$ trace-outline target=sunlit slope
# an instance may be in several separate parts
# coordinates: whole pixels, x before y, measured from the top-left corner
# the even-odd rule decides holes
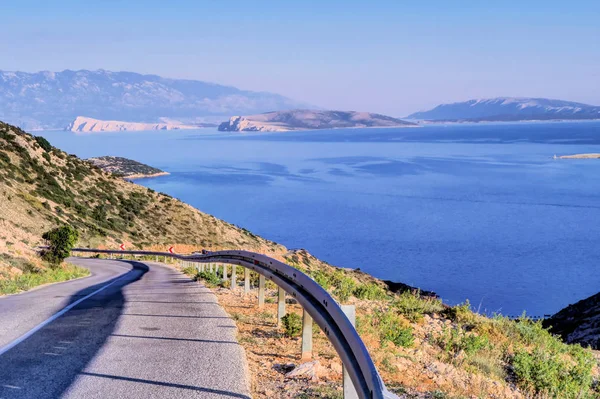
[[[81,245],[114,246],[123,241],[130,248],[166,248],[171,245],[184,244],[189,247],[180,247],[181,251],[197,248],[225,249],[242,248],[268,253],[284,253],[284,248],[198,210],[180,201],[104,172],[90,163],[51,146],[44,139],[35,137],[11,125],[0,123],[0,253],[27,254],[31,247],[38,244],[42,233],[52,227],[66,223],[73,225],[81,232]]]

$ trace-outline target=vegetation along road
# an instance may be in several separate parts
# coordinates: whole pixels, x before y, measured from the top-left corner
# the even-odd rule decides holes
[[[237,342],[235,324],[218,304],[211,291],[177,271],[157,263],[72,258],[69,262],[91,269],[92,277],[44,287],[29,292],[0,299],[1,338],[0,348],[0,398],[93,398],[116,397],[141,398],[249,398],[244,352]],[[24,340],[18,338],[50,319],[48,323]],[[75,303],[74,307],[59,317],[52,319],[57,312]]]

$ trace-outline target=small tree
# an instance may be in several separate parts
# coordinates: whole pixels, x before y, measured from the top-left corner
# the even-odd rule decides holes
[[[49,249],[42,255],[44,260],[48,261],[51,265],[56,266],[60,265],[66,258],[70,256],[71,251],[79,239],[79,232],[70,225],[64,225],[66,226],[59,227],[46,232],[41,237],[49,242]]]
[[[52,147],[48,140],[43,137],[39,136],[35,136],[34,138],[36,141],[45,152],[46,150],[46,153],[50,152],[52,149]]]
[[[302,330],[302,317],[295,313],[287,313],[281,320],[283,325],[286,336],[291,337],[295,337],[300,335]]]

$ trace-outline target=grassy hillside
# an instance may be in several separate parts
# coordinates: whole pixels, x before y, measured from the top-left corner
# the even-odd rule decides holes
[[[210,248],[250,248],[271,253],[283,251],[280,246],[197,210],[171,197],[125,181],[101,170],[90,163],[50,146],[45,139],[34,137],[10,125],[0,123],[0,221],[0,229],[13,239],[12,245],[5,244],[0,250],[7,252],[25,251],[32,246],[38,244],[42,232],[58,224],[69,223],[82,233],[81,245],[114,245],[124,241],[130,248],[146,248],[181,244]]]
[[[381,281],[359,271],[337,268],[320,261],[303,250],[289,251],[284,247],[199,211],[175,199],[124,180],[51,146],[45,139],[37,138],[9,125],[0,123],[0,284],[24,290],[37,283],[36,274],[47,273],[46,281],[76,277],[78,272],[66,268],[54,274],[41,263],[32,248],[41,243],[41,233],[66,222],[77,228],[81,235],[79,246],[116,248],[122,241],[130,248],[165,250],[172,245],[182,253],[200,248],[217,249],[247,249],[279,258],[310,275],[341,303],[354,303],[357,307],[357,328],[370,350],[387,384],[420,397],[452,398],[465,397],[528,398],[597,398],[598,364],[591,352],[576,345],[565,345],[536,322],[525,319],[514,321],[502,317],[488,318],[473,313],[467,304],[454,307],[446,307],[436,298],[426,297],[411,291],[393,292]],[[269,374],[269,381],[277,377],[269,367],[264,374],[265,364],[273,364],[272,355],[285,352],[298,353],[296,338],[286,336],[264,320],[270,316],[251,306],[232,306],[229,313],[244,311],[248,313],[235,318],[240,328],[240,341],[251,355],[251,370],[256,376]],[[323,334],[318,333],[324,363],[331,364],[333,375],[340,370]],[[231,291],[225,290],[219,295],[226,307]],[[290,312],[300,312],[298,306],[291,305]],[[274,344],[273,350],[257,350]],[[284,383],[271,389],[287,389]],[[231,302],[237,304],[241,298],[234,298]],[[313,392],[304,397],[316,397]]]
[[[79,230],[81,235],[79,246],[116,248],[122,242],[129,248],[165,250],[173,244],[180,253],[201,248],[222,249],[245,248],[276,255],[284,253],[285,248],[197,210],[190,206],[168,196],[126,181],[102,170],[92,164],[53,147],[43,138],[33,136],[15,127],[0,122],[0,278],[8,288],[3,292],[14,292],[18,287],[27,288],[39,280],[39,275],[30,279],[32,271],[44,271],[48,267],[39,260],[32,248],[41,244],[41,233],[62,224],[70,224]],[[14,284],[16,279],[27,280],[22,284]],[[47,276],[47,281],[52,281],[56,277]]]

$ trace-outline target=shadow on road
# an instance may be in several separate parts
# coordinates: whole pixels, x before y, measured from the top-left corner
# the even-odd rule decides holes
[[[108,339],[130,339],[147,341],[151,346],[155,343],[172,341],[177,342],[223,344],[229,347],[240,345],[234,340],[222,340],[176,338],[120,334],[116,334],[117,324],[122,316],[132,316],[182,319],[231,319],[227,317],[166,314],[141,314],[124,312],[127,302],[143,302],[161,304],[198,304],[213,303],[200,300],[194,301],[195,297],[191,297],[191,301],[155,301],[135,300],[140,295],[147,295],[147,289],[144,285],[127,288],[127,295],[132,301],[126,301],[124,290],[129,285],[143,278],[150,268],[145,264],[133,261],[120,261],[131,265],[132,269],[120,277],[80,290],[69,297],[69,304],[113,282],[111,286],[87,299],[0,357],[0,399],[25,398],[56,398],[74,395],[69,390],[79,376],[130,382],[150,386],[175,388],[182,390],[181,397],[197,396],[200,392],[221,397],[248,398],[248,396],[229,391],[163,381],[155,381],[129,376],[95,373],[85,370],[106,344]],[[185,292],[185,295],[207,295],[207,293]],[[110,397],[111,394],[98,392],[99,397]],[[189,278],[180,278],[178,282],[190,282]],[[141,329],[159,330],[159,328],[146,327]],[[152,295],[161,295],[164,293],[152,291]],[[166,278],[164,283],[174,283]],[[152,281],[145,278],[144,283]]]
[[[124,287],[140,279],[150,269],[145,264],[132,261],[127,261],[133,268],[123,275],[81,290],[70,296],[69,304],[109,284],[114,284],[83,302],[35,334],[0,357],[0,398],[57,398],[61,396],[99,351],[114,331],[125,303],[123,292]]]

